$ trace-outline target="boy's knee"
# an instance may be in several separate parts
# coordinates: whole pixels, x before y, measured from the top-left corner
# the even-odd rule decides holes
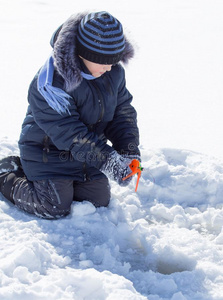
[[[107,207],[109,205],[110,201],[110,194],[109,197],[107,197],[104,195],[103,197],[99,198],[94,202],[95,201],[91,201],[92,203],[92,205],[93,203],[95,207]]]
[[[105,207],[109,205],[111,195],[110,192],[110,186],[107,178],[104,178],[96,180],[88,181],[82,183],[76,182],[74,185],[74,201],[82,201],[86,200],[90,202],[96,207]]]
[[[55,219],[53,220],[61,219],[65,217],[70,214],[70,210],[63,210],[53,209],[51,210],[47,209],[47,210],[40,212],[35,212],[35,215],[41,218],[46,219]]]

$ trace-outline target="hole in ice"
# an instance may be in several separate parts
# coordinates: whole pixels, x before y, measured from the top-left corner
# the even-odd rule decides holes
[[[170,274],[178,272],[188,271],[192,271],[195,267],[196,265],[196,261],[194,258],[187,255],[182,252],[172,248],[168,246],[166,246],[166,247],[157,253],[157,260],[156,264],[157,272],[164,274]]]

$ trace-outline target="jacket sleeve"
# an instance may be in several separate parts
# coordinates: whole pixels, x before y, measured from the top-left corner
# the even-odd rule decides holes
[[[37,90],[37,84],[35,78],[30,87],[28,98],[34,119],[37,124],[50,138],[56,147],[60,150],[70,151],[75,160],[79,160],[99,169],[106,160],[107,157],[114,149],[103,141],[99,139],[95,133],[89,132],[87,127],[81,120],[74,101],[71,100],[69,108],[70,114],[68,113],[61,115],[51,108]]]
[[[126,83],[124,70],[122,67],[120,71],[121,73],[121,79],[120,84],[118,89],[117,100],[117,105],[114,116],[112,121],[108,123],[105,132],[106,138],[111,141],[115,150],[122,154],[135,154],[140,155],[139,147],[139,132],[137,124],[137,114],[135,108],[131,104],[132,100],[132,96],[129,92],[126,87]]]

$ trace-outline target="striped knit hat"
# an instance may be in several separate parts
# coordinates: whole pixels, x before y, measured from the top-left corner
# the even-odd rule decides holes
[[[92,13],[86,15],[81,21],[78,27],[77,36],[77,51],[79,55],[88,60],[100,64],[116,64],[122,59],[122,55],[125,48],[125,41],[122,26],[120,22],[115,18],[107,12],[103,11],[102,12]]]

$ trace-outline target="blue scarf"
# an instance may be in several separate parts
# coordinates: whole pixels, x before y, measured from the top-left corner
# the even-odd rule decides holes
[[[81,71],[81,73],[82,77],[88,80],[92,80],[97,78],[93,76],[93,75],[85,73]]]
[[[66,114],[66,113],[70,114],[69,108],[70,104],[69,100],[73,98],[63,90],[52,85],[53,81],[54,68],[53,59],[52,55],[51,55],[41,69],[38,78],[37,86],[38,90],[47,102],[49,106],[60,114]],[[87,74],[83,72],[81,72],[82,77],[88,80],[92,80],[96,78],[95,77],[89,74]]]

